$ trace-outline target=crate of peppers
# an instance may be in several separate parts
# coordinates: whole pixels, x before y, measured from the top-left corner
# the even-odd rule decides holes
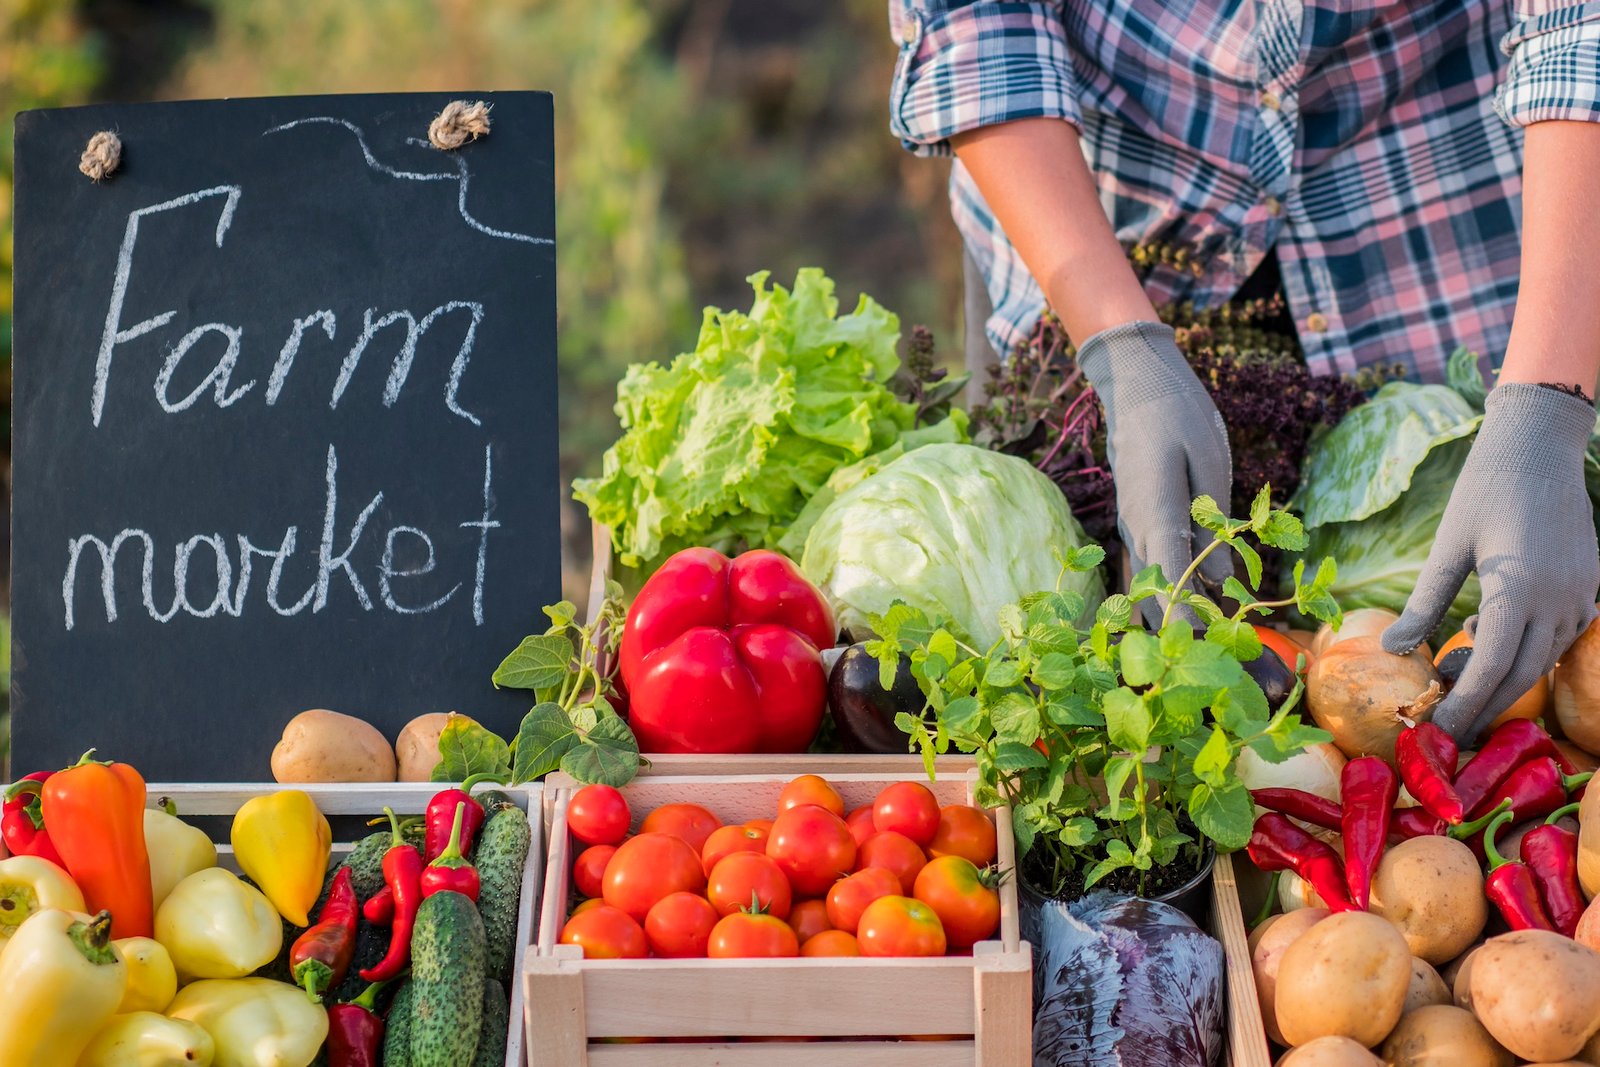
[[[6,790],[0,886],[0,1064],[32,1067],[173,1064],[228,1067],[361,1067],[380,1064],[513,1066],[523,1062],[519,968],[528,943],[542,869],[538,822],[527,819],[540,790],[396,783],[312,784],[290,789],[250,785],[146,785],[133,766],[95,761],[90,754],[73,768],[30,775]]]

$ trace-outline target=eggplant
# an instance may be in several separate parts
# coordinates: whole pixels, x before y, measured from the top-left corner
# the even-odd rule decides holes
[[[840,655],[829,676],[828,699],[840,741],[847,752],[904,753],[908,751],[908,736],[894,724],[899,711],[921,718],[926,706],[925,697],[912,674],[909,656],[900,655],[892,687],[886,691],[880,684],[879,661],[861,644],[853,644]]]
[[[1471,646],[1462,646],[1451,650],[1438,660],[1436,668],[1446,691],[1453,687],[1463,674],[1469,662],[1472,651]]]
[[[1270,648],[1263,647],[1260,655],[1255,659],[1242,663],[1245,672],[1254,680],[1264,693],[1269,707],[1276,710],[1286,701],[1295,683],[1295,672],[1284,662],[1283,658]]]

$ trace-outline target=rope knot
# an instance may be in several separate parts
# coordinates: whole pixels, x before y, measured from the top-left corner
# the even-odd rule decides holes
[[[464,100],[456,100],[448,103],[430,125],[428,133],[430,142],[435,148],[447,151],[456,149],[477,138],[488,134],[490,130],[490,105],[483,101],[470,103]]]
[[[79,170],[97,184],[107,178],[119,167],[122,145],[119,137],[111,131],[101,131],[92,136],[81,156],[79,164]]]

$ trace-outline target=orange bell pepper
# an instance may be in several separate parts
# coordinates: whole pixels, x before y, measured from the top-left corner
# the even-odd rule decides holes
[[[91,911],[110,910],[114,938],[153,936],[153,899],[149,860],[144,832],[145,782],[134,768],[126,764],[94,761],[92,749],[74,766],[50,776],[41,789],[42,811],[56,847]]]

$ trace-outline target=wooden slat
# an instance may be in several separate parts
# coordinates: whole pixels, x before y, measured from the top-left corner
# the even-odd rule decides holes
[[[906,754],[824,753],[796,753],[778,754],[751,753],[747,754],[652,754],[647,756],[649,766],[641,770],[641,774],[717,776],[740,774],[777,774],[791,777],[803,774],[816,774],[828,777],[843,773],[866,773],[923,778],[925,773],[920,755]],[[976,767],[975,756],[953,754],[936,759],[936,775],[964,774]]]
[[[1228,1001],[1228,1046],[1229,1060],[1233,1067],[1270,1067],[1271,1061],[1257,993],[1232,856],[1220,853],[1217,857],[1213,873],[1212,933],[1224,946]]]
[[[1014,1067],[1028,1064],[1032,1057],[1032,947],[1025,942],[1017,949],[1006,951],[999,942],[982,942],[973,948],[975,1012],[974,1059],[978,1067]]]
[[[565,952],[531,956],[525,964],[524,977],[527,1067],[585,1067],[588,1044],[581,951],[563,945]]]
[[[590,1067],[821,1067],[824,1063],[844,1067],[970,1067],[974,1062],[974,1041],[962,1039],[945,1041],[877,1041],[810,1043],[787,1042],[675,1044],[591,1044],[586,1060],[567,1061],[561,1067],[573,1067],[585,1063]],[[1009,1061],[1006,1067],[1027,1067],[1028,1059]]]

